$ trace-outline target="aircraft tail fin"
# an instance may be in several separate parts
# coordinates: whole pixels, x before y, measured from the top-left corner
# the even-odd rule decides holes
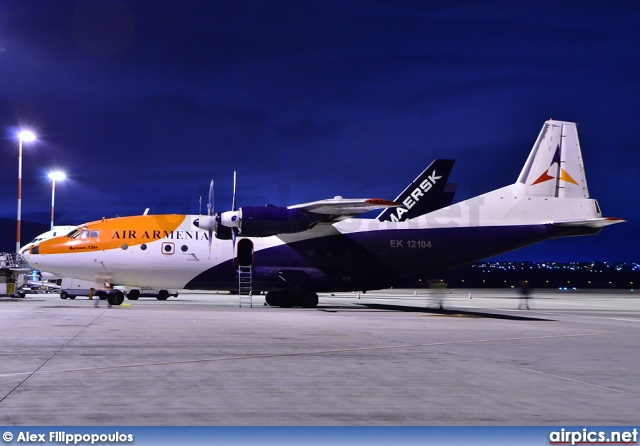
[[[528,219],[533,215],[540,220],[548,218],[548,222],[557,227],[576,228],[575,235],[597,233],[602,227],[623,222],[623,219],[603,217],[599,206],[595,199],[590,199],[576,123],[551,120],[545,122],[516,184],[519,191],[523,190],[528,202],[534,197],[555,198],[559,199],[546,201],[543,203],[554,203],[544,206],[533,204],[535,210],[528,212]]]
[[[589,195],[576,124],[571,122],[549,120],[545,122],[536,142],[519,177],[518,182],[526,185],[526,194],[533,196],[564,197],[571,198],[589,198]]]
[[[380,221],[391,221],[396,222],[411,219],[450,205],[458,185],[447,184],[447,180],[451,172],[454,160],[436,159],[415,179],[398,196],[393,202],[404,204],[398,207],[386,209],[376,218]]]

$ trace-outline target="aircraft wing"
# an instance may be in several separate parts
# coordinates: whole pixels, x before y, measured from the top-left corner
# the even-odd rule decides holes
[[[365,213],[369,211],[392,206],[397,206],[401,204],[382,199],[348,199],[338,196],[331,199],[327,199],[285,207],[273,206],[243,206],[237,210],[224,212],[220,215],[202,216],[192,222],[195,226],[204,229],[215,231],[218,239],[228,240],[233,238],[234,231],[237,227],[237,235],[248,237],[261,237],[302,232],[312,228],[318,223],[329,223],[341,220]]]
[[[329,220],[338,220],[347,218],[362,214],[377,209],[390,207],[401,206],[401,204],[389,200],[373,198],[367,199],[355,199],[343,198],[338,196],[331,199],[327,199],[290,206],[287,209],[297,209],[307,214],[330,217]]]

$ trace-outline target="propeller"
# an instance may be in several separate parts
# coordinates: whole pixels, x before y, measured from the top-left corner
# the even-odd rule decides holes
[[[201,229],[208,231],[209,243],[209,257],[211,252],[212,240],[215,234],[216,237],[228,240],[230,235],[233,242],[233,248],[235,253],[236,238],[239,232],[239,213],[236,209],[236,172],[234,171],[233,189],[232,210],[216,214],[214,212],[214,180],[211,180],[208,197],[207,210],[207,216],[205,217],[200,214],[201,210],[201,197],[200,202],[199,218],[194,220],[193,224]],[[224,230],[221,235],[220,230]]]
[[[234,171],[233,180],[233,190],[232,207],[232,211],[235,212],[236,210],[236,171]],[[238,228],[236,227],[232,227],[232,239],[233,251],[232,251],[235,255],[236,236],[237,238]]]
[[[207,216],[205,217],[202,216],[201,211],[202,197],[200,197],[199,204],[199,217],[192,223],[199,228],[208,231],[209,251],[209,257],[211,251],[213,232],[217,232],[218,222],[216,221],[216,217],[213,213],[213,197],[214,181],[212,180],[210,185],[209,196],[209,200],[207,204]]]

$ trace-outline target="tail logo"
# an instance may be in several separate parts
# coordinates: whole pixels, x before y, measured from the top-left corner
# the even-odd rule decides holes
[[[574,184],[578,186],[579,184],[571,177],[567,171],[560,167],[560,146],[558,146],[548,169],[537,178],[531,185],[534,185],[558,178],[558,180],[568,182]],[[551,174],[553,165],[557,163],[556,171],[557,173],[555,177]]]
[[[438,176],[436,174],[436,170],[432,170],[434,171],[425,179],[411,192],[410,196],[407,196],[402,202],[405,207],[396,207],[396,214],[391,214],[390,221],[395,222],[402,221],[402,214],[409,212],[410,209],[420,201],[421,197],[424,197],[427,192],[436,184],[438,180],[442,178],[442,175]]]

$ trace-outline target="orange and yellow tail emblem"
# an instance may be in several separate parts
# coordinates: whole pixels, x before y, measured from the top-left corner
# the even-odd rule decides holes
[[[547,181],[556,179],[556,177],[549,174],[554,163],[560,165],[560,146],[558,146],[548,169],[534,181],[531,185],[539,184]],[[558,179],[561,181],[565,181],[579,186],[579,184],[573,179],[569,173],[562,168],[559,168],[560,172]]]

